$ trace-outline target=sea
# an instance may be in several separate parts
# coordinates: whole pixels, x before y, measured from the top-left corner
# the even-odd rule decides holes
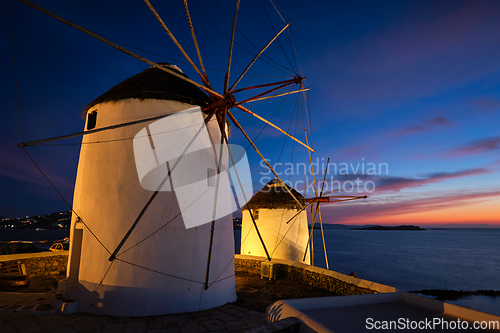
[[[329,269],[347,275],[354,271],[355,276],[367,280],[391,286],[403,291],[415,291],[429,289],[475,291],[480,290],[500,290],[500,229],[471,229],[411,230],[407,231],[391,230],[352,230],[347,229],[324,229]],[[500,297],[480,296],[468,296],[455,301],[447,302],[500,316]],[[315,229],[313,234],[314,242],[314,265],[326,268],[325,258],[320,229]],[[238,254],[241,231],[235,231],[235,243]]]
[[[430,289],[473,291],[480,290],[500,290],[500,229],[449,229],[435,230],[429,229],[421,231],[377,230],[354,230],[340,229],[325,229],[325,240],[329,265],[329,269],[345,274],[353,273],[360,278],[391,286],[403,291],[412,291]],[[69,236],[69,230],[0,230],[0,241],[19,240],[57,240]],[[480,296],[468,296],[455,301],[446,301],[454,304],[494,314],[500,316],[500,297]],[[314,265],[326,268],[325,259],[320,230],[316,229],[313,234],[314,242]],[[235,250],[239,253],[241,230],[235,230]]]

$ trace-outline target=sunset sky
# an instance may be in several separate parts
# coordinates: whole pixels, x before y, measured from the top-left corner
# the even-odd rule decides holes
[[[322,206],[323,222],[350,224],[408,224],[440,226],[455,225],[500,226],[500,2],[496,1],[289,1],[275,0],[274,4],[290,27],[264,54],[242,81],[238,87],[284,80],[293,77],[295,71],[306,78],[305,85],[311,88],[306,101],[296,96],[246,105],[252,110],[302,140],[309,118],[315,152],[312,160],[320,160],[318,179],[323,179],[324,164],[330,157],[329,188],[335,180],[343,187],[339,193],[347,195],[369,195],[370,199]],[[22,3],[12,0],[13,29],[23,140],[27,141],[82,131],[84,124],[81,113],[87,104],[115,85],[149,66]],[[2,63],[1,89],[4,102],[0,127],[0,215],[8,217],[49,213],[69,209],[16,143],[20,142],[11,34],[9,2],[0,3],[1,24],[0,39]],[[33,0],[38,4],[67,19],[114,40],[153,61],[177,64],[192,80],[197,77],[142,1],[117,2],[91,1]],[[221,32],[230,36],[235,5],[234,1],[192,2],[192,18],[208,74],[217,91],[221,91],[230,42]],[[241,2],[236,41],[252,53],[236,45],[231,77],[233,83],[256,53],[285,25],[270,1]],[[28,151],[67,201],[71,203],[79,153],[78,138],[59,142],[66,145],[30,147]],[[281,154],[285,136],[271,128],[263,128],[263,123],[249,115],[235,112],[237,118],[271,163],[308,163],[307,152],[287,140]],[[197,59],[181,1],[151,1],[168,26],[193,59]],[[269,180],[256,152],[247,150],[253,173],[254,191],[258,191]],[[304,174],[285,175],[286,165],[276,169],[299,191],[309,197],[313,191],[304,192]],[[360,181],[371,192],[349,191],[351,182]],[[242,135],[233,129],[230,141],[247,147]]]

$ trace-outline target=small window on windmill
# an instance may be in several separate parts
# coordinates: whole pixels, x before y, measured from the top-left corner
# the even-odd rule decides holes
[[[208,168],[207,171],[207,186],[212,187],[214,187],[215,186],[216,178],[215,179],[216,173],[216,171],[217,170]]]
[[[253,214],[254,220],[258,220],[259,218],[259,210],[253,210]]]
[[[95,110],[93,111],[88,113],[87,126],[87,130],[90,130],[95,128],[96,127],[97,115],[97,110]]]

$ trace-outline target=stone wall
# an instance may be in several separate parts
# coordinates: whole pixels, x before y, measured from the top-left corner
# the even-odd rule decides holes
[[[346,295],[365,294],[371,294],[381,292],[393,292],[397,291],[395,288],[369,281],[346,275],[318,267],[286,260],[274,259],[271,261],[277,264],[277,279],[288,279],[297,281],[301,283],[318,287]],[[235,255],[235,271],[242,271],[251,272],[256,274],[260,274],[260,270],[261,262],[267,258],[242,255]]]
[[[365,294],[392,292],[398,291],[395,288],[388,286],[365,280],[321,268],[287,260],[274,259],[271,261],[277,264],[277,278],[288,279],[344,294],[344,295]],[[3,272],[2,268],[5,263],[21,263],[25,265],[28,277],[32,277],[48,275],[65,274],[67,266],[69,251],[60,251],[58,252],[47,252],[28,254],[4,255],[0,255],[0,273]],[[235,270],[260,274],[261,261],[267,260],[262,257],[239,255],[235,255]]]
[[[26,273],[30,278],[33,277],[50,275],[65,274],[67,266],[69,251],[59,251],[57,252],[47,252],[24,254],[4,255],[0,256],[0,273],[4,273],[3,267],[7,264],[13,263],[24,264],[26,269]]]
[[[256,274],[260,274],[261,266],[261,262],[265,259],[254,259],[252,258],[257,258],[259,257],[255,257],[251,258],[250,256],[239,255],[235,255],[235,271],[247,272]]]
[[[279,264],[278,273],[284,271],[282,274],[288,279],[297,281],[306,284],[318,287],[345,295],[372,294],[377,291],[366,288],[360,287],[356,285],[328,275],[323,272],[317,272],[301,267],[297,267]]]

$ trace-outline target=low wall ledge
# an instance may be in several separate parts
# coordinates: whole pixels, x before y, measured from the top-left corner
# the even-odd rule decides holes
[[[58,251],[52,252],[54,251],[46,252],[30,253],[18,254],[0,255],[0,262],[3,262],[16,260],[27,259],[44,257],[59,256],[66,256],[70,255],[68,250],[64,251]]]
[[[350,289],[355,288],[356,293],[385,293],[398,291],[396,288],[370,281],[357,278],[333,271],[288,260],[278,259],[271,260],[279,265],[283,265],[283,268],[278,268],[278,274],[281,273],[282,277],[298,279],[305,283],[319,287],[336,288],[343,288],[347,287]],[[267,260],[265,257],[235,254],[235,267],[236,271],[241,270],[252,271],[258,274],[260,273],[260,263]]]

